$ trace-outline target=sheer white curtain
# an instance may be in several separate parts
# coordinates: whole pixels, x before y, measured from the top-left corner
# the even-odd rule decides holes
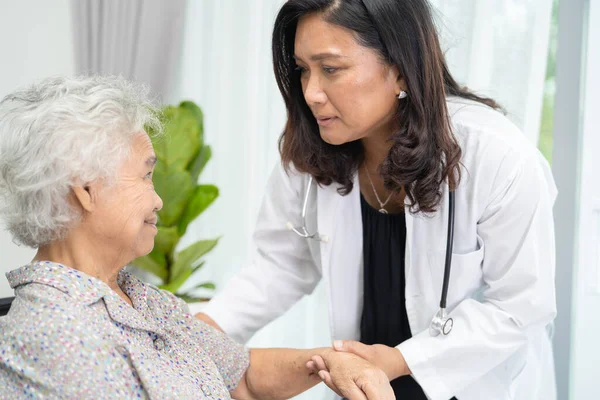
[[[526,136],[537,145],[540,126],[552,7],[552,0],[430,0],[436,10],[436,18],[442,38],[442,46],[445,51],[450,70],[458,81],[479,93],[491,96],[506,108],[508,118],[521,128]]]
[[[213,280],[220,288],[249,260],[253,247],[251,236],[266,181],[274,164],[278,162],[277,139],[285,123],[286,113],[272,73],[270,47],[270,35],[275,16],[283,0],[219,0],[197,0],[188,2],[183,51],[177,86],[173,92],[173,102],[186,98],[198,102],[205,114],[205,137],[213,149],[213,156],[200,180],[213,183],[220,187],[220,199],[191,226],[182,246],[202,238],[223,235],[219,245],[207,258],[206,266],[196,280]],[[492,96],[506,107],[512,120],[521,127],[532,141],[537,142],[549,30],[551,0],[497,0],[484,2],[475,0],[435,0],[436,14],[443,37],[442,42],[454,75],[459,81],[480,93]],[[307,297],[285,315],[258,333],[249,343],[253,346],[286,346],[302,348],[329,345],[328,323],[324,288],[319,287],[313,295]],[[305,399],[322,399],[326,390],[319,387],[299,397]]]
[[[71,0],[71,8],[75,57],[75,73],[80,74],[92,73],[122,75],[127,78],[148,84],[152,89],[162,97],[168,95],[168,90],[173,84],[171,80],[180,57],[181,27],[184,18],[185,0],[171,0],[168,4],[160,0]]]

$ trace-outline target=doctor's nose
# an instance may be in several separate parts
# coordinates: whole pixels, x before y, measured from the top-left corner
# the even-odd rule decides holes
[[[321,105],[327,102],[327,97],[320,84],[318,76],[308,78],[305,84],[304,93],[305,100],[307,104],[311,107],[314,105]]]

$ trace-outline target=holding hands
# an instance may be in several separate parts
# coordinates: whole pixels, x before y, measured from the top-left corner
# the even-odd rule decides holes
[[[307,368],[321,379],[326,385],[340,396],[353,400],[390,400],[395,398],[390,381],[404,375],[411,374],[402,355],[398,349],[383,345],[368,345],[355,341],[335,341],[332,351],[313,356],[306,364]]]

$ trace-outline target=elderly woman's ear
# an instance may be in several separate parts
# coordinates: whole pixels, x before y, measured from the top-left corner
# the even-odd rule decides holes
[[[92,212],[95,210],[98,197],[97,194],[98,189],[96,184],[92,183],[84,186],[73,186],[72,189],[74,200],[78,206],[80,206],[83,211],[88,212]]]

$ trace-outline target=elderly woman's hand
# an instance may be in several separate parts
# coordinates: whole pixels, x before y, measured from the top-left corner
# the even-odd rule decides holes
[[[318,374],[327,386],[334,391],[340,396],[352,400],[391,400],[395,399],[394,393],[390,385],[389,380],[385,373],[374,365],[360,357],[353,354],[340,352],[330,351],[325,353],[321,356],[313,356],[311,360],[306,365],[310,370]]]
[[[396,348],[379,344],[367,345],[357,341],[349,340],[337,340],[333,342],[333,347],[336,351],[350,353],[354,354],[370,362],[385,372],[389,379],[391,381],[399,377],[412,374],[401,352]]]

